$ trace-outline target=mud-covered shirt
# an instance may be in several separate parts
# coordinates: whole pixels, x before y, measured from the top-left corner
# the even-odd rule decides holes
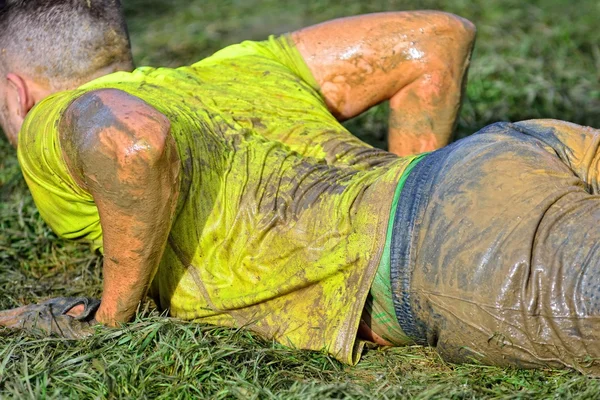
[[[181,161],[180,195],[168,242],[150,291],[153,297],[175,317],[228,326],[243,326],[293,347],[327,351],[343,362],[356,363],[362,345],[355,340],[361,312],[383,249],[392,200],[397,183],[412,158],[399,158],[368,146],[349,134],[328,111],[318,87],[298,52],[286,35],[263,42],[242,42],[190,66],[175,69],[142,67],[131,73],[120,72],[103,77],[72,91],[58,93],[39,103],[28,115],[20,133],[18,153],[23,172],[41,215],[56,233],[65,238],[89,241],[102,252],[102,230],[93,197],[73,180],[67,170],[60,147],[58,128],[61,117],[72,101],[85,92],[103,88],[119,89],[142,99],[168,117]]]

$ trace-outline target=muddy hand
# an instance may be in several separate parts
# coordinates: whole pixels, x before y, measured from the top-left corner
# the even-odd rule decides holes
[[[92,326],[96,324],[95,318],[95,314],[100,304],[99,300],[83,297],[69,297],[65,298],[57,298],[51,299],[39,304],[25,306],[10,310],[0,311],[0,326],[17,329],[42,331],[49,334],[53,334],[70,339],[81,338],[92,334]]]

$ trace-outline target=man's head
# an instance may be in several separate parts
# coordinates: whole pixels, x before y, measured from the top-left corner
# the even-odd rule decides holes
[[[127,30],[122,14],[119,0],[0,0],[0,124],[11,142],[16,145],[17,135],[25,116],[35,103],[54,92],[72,89],[94,78],[119,70],[128,70],[133,67]]]

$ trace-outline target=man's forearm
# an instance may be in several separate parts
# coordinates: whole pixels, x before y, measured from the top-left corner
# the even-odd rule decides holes
[[[450,141],[457,119],[467,81],[467,74],[475,37],[475,29],[465,21],[464,25],[456,24],[445,26],[447,42],[436,43],[434,39],[428,49],[427,62],[420,75],[413,81],[401,89],[391,97],[388,138],[389,150],[399,155],[409,155],[437,149],[447,145]],[[444,37],[444,30],[436,34]]]
[[[389,151],[399,155],[407,155],[420,153],[437,149],[446,145],[450,142],[460,107],[462,94],[461,85],[465,78],[469,55],[465,54],[464,64],[460,70],[455,72],[444,70],[445,67],[432,67],[432,71],[422,76],[402,89],[391,98],[389,103],[390,109],[388,135]]]
[[[175,198],[172,194],[160,193],[149,201],[132,205],[131,216],[121,213],[109,215],[105,213],[101,214],[101,223],[103,227],[104,237],[103,292],[100,306],[95,318],[100,322],[112,326],[119,323],[128,321],[134,314],[140,302],[145,295],[158,266],[168,237]],[[150,190],[160,192],[160,188],[148,181]]]

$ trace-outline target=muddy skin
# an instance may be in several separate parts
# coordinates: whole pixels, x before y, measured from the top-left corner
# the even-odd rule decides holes
[[[180,164],[174,141],[169,132],[170,124],[164,116],[139,99],[116,90],[101,90],[84,95],[73,102],[61,124],[61,142],[67,164],[76,180],[92,194],[99,210],[104,238],[104,287],[101,305],[96,317],[99,322],[112,326],[130,319],[146,292],[153,277],[165,246],[177,200]]]
[[[383,346],[393,346],[393,343],[380,336],[377,332],[376,334],[377,329],[373,328],[368,317],[366,319],[363,313],[363,319],[361,319],[357,334],[361,339]]]
[[[0,311],[0,326],[15,329],[21,329],[33,332],[37,331],[46,334],[56,335],[62,337],[70,339],[76,339],[91,335],[93,331],[92,327],[97,323],[94,318],[96,312],[100,303],[97,299],[83,298],[54,298],[38,304],[25,306],[11,310]]]
[[[445,145],[449,142],[456,120],[461,101],[465,79],[474,42],[475,28],[470,22],[454,15],[438,12],[412,12],[408,13],[385,13],[338,20],[304,29],[294,33],[292,37],[320,86],[330,111],[341,120],[354,117],[372,106],[389,99],[390,103],[389,150],[399,155],[405,155],[434,150]],[[355,31],[369,32],[358,40]]]

